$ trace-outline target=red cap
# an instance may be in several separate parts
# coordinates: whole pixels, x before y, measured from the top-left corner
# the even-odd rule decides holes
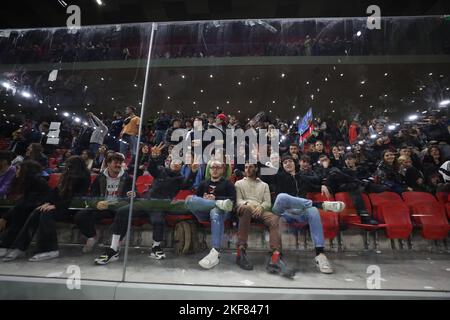
[[[226,122],[227,120],[227,116],[225,114],[221,113],[222,114],[218,114],[216,118],[218,118],[223,121]]]

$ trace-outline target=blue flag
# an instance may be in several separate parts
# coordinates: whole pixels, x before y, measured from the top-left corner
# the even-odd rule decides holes
[[[302,135],[309,129],[310,125],[311,120],[312,122],[313,117],[312,112],[312,108],[310,108],[305,115],[298,124],[298,132],[301,136]]]

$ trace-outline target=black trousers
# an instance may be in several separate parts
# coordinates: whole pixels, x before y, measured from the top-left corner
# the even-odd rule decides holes
[[[67,219],[70,215],[68,210],[54,210],[47,212],[42,212],[36,209],[35,208],[26,221],[18,236],[11,247],[26,251],[37,231],[37,253],[52,251],[58,250],[58,245],[56,227],[56,222]]]
[[[365,187],[357,183],[346,183],[341,185],[339,189],[340,192],[348,192],[351,198],[356,211],[359,216],[364,215],[362,216],[367,216],[368,212],[361,194],[365,191]]]
[[[165,217],[165,213],[145,210],[145,201],[135,201],[132,216],[133,218],[138,217],[145,217],[149,218],[150,222],[153,226],[153,240],[158,242],[162,241],[164,237]],[[113,234],[120,235],[122,240],[125,235],[127,231],[128,224],[129,218],[129,213],[130,205],[126,205],[118,209],[116,214],[114,220],[112,227]]]
[[[11,208],[7,214],[10,218],[8,219],[6,229],[0,236],[0,247],[5,248],[11,248],[13,244],[26,222],[28,218],[35,208],[39,206],[39,204],[21,200],[12,208]]]
[[[114,218],[117,212],[113,210],[98,210],[92,209],[90,210],[83,210],[79,211],[75,214],[74,219],[75,223],[83,235],[88,238],[96,237],[96,229],[95,225],[100,222],[104,219]]]

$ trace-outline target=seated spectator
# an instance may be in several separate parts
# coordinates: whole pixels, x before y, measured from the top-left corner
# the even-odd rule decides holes
[[[155,178],[150,188],[144,195],[144,199],[136,200],[133,207],[133,216],[148,216],[153,226],[153,244],[149,257],[159,260],[166,257],[164,252],[161,247],[161,242],[164,237],[165,212],[157,211],[150,211],[151,207],[151,203],[148,199],[165,199],[171,201],[180,190],[192,188],[193,182],[198,168],[198,164],[191,164],[191,175],[187,179],[181,174],[182,162],[177,159],[171,160],[167,168],[163,165],[165,161],[161,156],[164,146],[161,142],[161,144],[151,149],[151,156],[148,168],[149,173]],[[95,259],[95,263],[99,265],[104,265],[119,259],[119,249],[120,241],[125,235],[127,231],[129,217],[130,205],[126,205],[117,210],[112,227],[113,233],[110,247],[106,249],[104,254]]]
[[[49,193],[49,188],[46,180],[41,176],[42,172],[42,166],[34,160],[28,160],[19,164],[13,181],[9,193],[10,198],[16,199],[14,206],[6,212],[1,215],[0,222],[0,257],[11,256],[14,246],[14,242],[18,236],[30,215],[37,207],[44,203],[44,197]],[[20,256],[23,252],[15,252]]]
[[[69,159],[73,154],[71,150],[66,150],[63,155],[58,166],[60,171],[64,171],[65,164],[68,158]]]
[[[86,166],[89,171],[91,171],[93,166],[94,161],[93,159],[94,157],[92,153],[87,149],[84,149],[81,154],[81,158],[85,163]]]
[[[376,192],[376,193],[385,191],[386,189],[374,184],[370,180],[370,173],[363,167],[356,164],[356,158],[354,154],[348,153],[345,157],[345,166],[342,170],[343,175],[340,178],[335,176],[331,177],[332,180],[337,178],[337,192],[347,192],[349,193],[355,208],[356,212],[360,217],[361,223],[365,224],[376,225],[379,223],[375,219],[371,218],[360,193],[365,192]]]
[[[298,144],[294,143],[291,143],[290,147],[289,145],[289,152],[288,152],[294,160],[298,161],[300,157],[300,152]]]
[[[422,162],[417,154],[413,152],[413,146],[411,145],[404,144],[399,151],[399,155],[401,156],[405,156],[410,158],[412,162],[412,165],[417,169],[421,171],[423,170]]]
[[[64,172],[61,176],[57,187],[53,190],[49,191],[45,197],[40,197],[38,202],[43,203],[33,210],[10,247],[14,250],[10,250],[3,260],[6,261],[12,261],[25,256],[25,252],[29,247],[35,233],[38,232],[36,247],[38,252],[28,261],[34,262],[57,258],[59,255],[56,227],[56,221],[66,219],[70,214],[68,210],[70,203],[74,197],[86,196],[90,183],[90,173],[87,169],[83,160],[78,156],[72,156],[68,161]]]
[[[8,150],[18,155],[24,155],[26,151],[28,145],[24,137],[22,129],[16,129],[12,134],[12,139]]]
[[[332,149],[332,151],[330,157],[331,162],[332,166],[341,169],[343,168],[345,164],[344,161],[344,156],[337,146],[333,146]]]
[[[13,152],[1,150],[0,153],[0,199],[4,198],[9,194],[11,184],[16,174],[16,167],[11,166],[11,161],[13,156]]]
[[[24,160],[33,160],[38,162],[42,166],[44,170],[48,169],[48,159],[43,153],[43,149],[41,144],[37,143],[32,143],[27,147]]]
[[[125,159],[122,154],[113,152],[108,155],[106,159],[107,168],[98,175],[92,184],[90,196],[96,198],[89,203],[89,208],[80,211],[75,215],[74,220],[80,231],[87,239],[86,243],[82,251],[86,253],[92,252],[94,246],[97,242],[95,223],[107,218],[114,218],[116,213],[116,209],[128,203],[122,199],[131,195],[132,180],[127,173],[123,170],[122,165]]]
[[[324,248],[325,244],[320,214],[317,208],[337,212],[341,212],[345,207],[344,203],[336,201],[314,202],[305,198],[307,192],[314,190],[316,186],[320,184],[320,180],[318,177],[306,176],[296,172],[294,162],[290,155],[285,155],[282,159],[282,163],[283,169],[277,174],[276,197],[273,207],[273,212],[279,216],[287,218],[288,222],[293,220],[302,223],[308,222],[316,251],[316,255],[315,262],[318,269],[324,273],[332,273],[333,270],[328,260],[324,254]]]
[[[436,145],[431,145],[431,146],[427,148],[427,153],[424,157],[422,162],[425,176],[430,176],[438,172],[438,171],[441,166],[445,161],[445,159],[442,159],[440,150],[438,146]]]
[[[408,191],[425,191],[425,180],[423,175],[418,169],[414,167],[412,161],[410,157],[406,155],[401,155],[398,159],[399,164],[400,172],[404,177],[407,187]]]
[[[315,166],[316,166],[320,156],[326,154],[323,143],[321,140],[317,140],[315,143],[315,151],[309,152],[309,154],[308,154],[311,160],[312,165]]]
[[[201,182],[197,189],[196,196],[189,196],[185,202],[187,208],[196,216],[199,221],[211,220],[211,227],[212,249],[208,255],[198,262],[202,268],[208,269],[212,268],[219,263],[221,244],[224,232],[224,222],[231,217],[231,212],[236,199],[236,192],[233,184],[224,178],[224,163],[217,160],[212,160],[209,167],[210,173],[210,179]]]
[[[271,193],[271,194],[275,192],[276,182],[276,175],[279,171],[281,169],[280,166],[280,157],[278,153],[271,153],[270,157],[270,161],[265,164],[260,166],[270,170],[269,171],[268,174],[261,174],[260,176],[261,180],[269,185],[269,189]]]
[[[374,175],[377,183],[387,187],[390,191],[395,192],[400,194],[408,189],[407,188],[404,178],[400,173],[397,159],[395,154],[393,150],[387,149],[382,154],[382,159]]]
[[[257,177],[258,167],[254,164],[247,163],[245,165],[245,178],[236,182],[235,186],[236,190],[237,207],[236,211],[239,217],[238,243],[236,263],[244,270],[253,270],[253,265],[249,260],[246,251],[251,219],[259,219],[263,221],[265,225],[269,227],[269,241],[272,252],[266,268],[269,273],[279,273],[284,276],[290,278],[294,276],[295,272],[288,268],[281,254],[281,236],[279,228],[279,217],[271,212],[271,199],[268,185],[262,181]]]

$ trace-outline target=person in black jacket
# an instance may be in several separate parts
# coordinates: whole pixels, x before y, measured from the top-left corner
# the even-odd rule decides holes
[[[97,241],[96,234],[95,223],[106,218],[114,218],[117,208],[127,204],[126,197],[131,197],[132,179],[122,168],[122,164],[125,159],[123,155],[115,152],[108,155],[106,162],[107,168],[100,174],[95,179],[91,187],[91,197],[94,197],[93,201],[89,204],[89,208],[80,211],[75,215],[74,220],[80,231],[87,239],[86,244],[83,249],[83,253],[90,253]]]
[[[150,257],[160,260],[166,257],[160,245],[164,236],[165,212],[157,211],[150,211],[151,207],[150,199],[159,199],[172,200],[180,190],[187,189],[191,189],[199,166],[198,164],[192,164],[189,176],[185,178],[181,173],[182,161],[175,159],[170,160],[169,168],[164,167],[164,159],[160,156],[164,147],[163,142],[151,149],[151,158],[149,162],[148,170],[154,179],[151,187],[144,195],[145,200],[135,201],[133,207],[133,217],[142,216],[149,217],[153,227],[153,245],[151,250]],[[130,205],[126,205],[117,210],[112,227],[112,237],[111,246],[106,249],[105,253],[94,260],[96,264],[102,265],[119,260],[119,248],[120,240],[126,235],[129,218]]]
[[[379,165],[374,175],[377,182],[378,183],[388,188],[391,192],[401,193],[407,190],[407,188],[404,177],[400,174],[399,169],[398,162],[395,154],[393,150],[387,149],[382,154],[382,160]]]
[[[28,260],[32,262],[51,259],[59,256],[56,227],[56,221],[66,219],[69,215],[68,209],[72,200],[77,197],[86,196],[90,183],[90,172],[88,171],[84,162],[79,156],[72,156],[67,162],[64,173],[60,177],[57,187],[49,192],[43,199],[43,204],[38,207],[31,213],[13,244],[11,251],[5,256],[4,261],[11,261],[24,256],[25,252],[28,248],[36,231],[38,232],[37,243],[37,254]]]
[[[231,212],[236,201],[236,191],[234,185],[229,181],[224,178],[224,173],[225,165],[222,161],[214,160],[210,164],[210,179],[201,182],[197,189],[196,195],[187,197],[185,201],[186,207],[196,216],[199,221],[211,220],[211,227],[212,249],[208,255],[199,261],[199,265],[206,269],[214,268],[219,262],[219,254],[221,247],[222,238],[224,233],[224,222],[231,217]]]
[[[400,168],[400,172],[404,177],[407,187],[409,191],[417,191],[426,192],[425,179],[423,173],[413,166],[413,161],[409,156],[405,155],[401,155],[398,159],[399,164]]]
[[[1,216],[0,221],[0,257],[5,257],[12,246],[14,242],[28,218],[35,208],[39,206],[43,203],[43,199],[48,193],[49,189],[47,181],[41,176],[42,172],[42,167],[38,162],[31,160],[26,160],[19,165],[15,177],[12,182],[11,188],[9,194],[10,197],[17,199],[15,205]]]
[[[333,270],[328,260],[324,254],[325,243],[320,215],[318,208],[328,211],[340,212],[344,210],[345,206],[343,202],[335,201],[314,202],[303,197],[306,193],[320,184],[320,179],[316,176],[310,175],[306,176],[301,173],[296,173],[294,161],[290,155],[285,155],[282,159],[283,170],[277,174],[277,178],[276,191],[277,195],[272,210],[276,214],[280,216],[285,217],[288,222],[293,220],[309,224],[311,233],[316,250],[316,255],[315,262],[318,269],[324,273],[332,273]],[[324,192],[328,188],[324,186]]]
[[[160,116],[156,119],[155,124],[155,136],[156,134],[155,140],[155,144],[160,144],[164,139],[165,134],[168,129],[170,125],[170,121],[171,121],[170,117],[166,112],[162,110],[160,113]]]
[[[345,168],[342,169],[342,174],[336,174],[331,177],[331,179],[338,179],[335,184],[337,188],[336,192],[347,192],[349,193],[355,208],[356,212],[360,217],[361,223],[366,224],[376,225],[379,223],[375,219],[371,218],[360,193],[365,192],[380,192],[387,191],[380,186],[374,185],[370,179],[370,173],[365,168],[356,164],[356,156],[352,153],[347,153],[345,156]]]

